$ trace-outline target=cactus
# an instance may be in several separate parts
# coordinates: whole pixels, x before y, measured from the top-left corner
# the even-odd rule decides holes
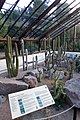
[[[64,93],[64,91],[63,84],[64,86],[63,82],[59,81],[58,79],[60,75],[60,74],[61,73],[57,74],[57,77],[54,73],[54,82],[53,86],[54,92],[54,100],[58,100],[62,97],[61,96],[65,97],[66,93]]]
[[[54,44],[55,44],[54,47],[54,51],[58,50],[57,49],[57,39],[56,37]]]
[[[5,51],[6,63],[8,72],[8,76],[11,77],[16,77],[18,73],[19,64],[18,61],[18,51],[16,42],[15,44],[15,53],[16,61],[16,65],[14,65],[13,57],[12,46],[11,38],[8,36],[7,35],[7,40],[5,46]]]
[[[57,80],[56,83],[56,94],[54,98],[54,100],[57,100],[61,99],[62,95],[63,97],[63,99],[66,95],[66,93],[64,91],[63,84],[64,86],[63,82],[61,82]]]
[[[60,40],[60,36],[58,36],[57,41],[58,52],[57,59],[57,63],[58,65],[61,60],[61,51]]]

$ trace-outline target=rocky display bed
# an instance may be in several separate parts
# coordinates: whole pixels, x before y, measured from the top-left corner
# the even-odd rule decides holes
[[[5,94],[7,94],[11,91],[9,90],[13,90],[12,92],[23,90],[28,88],[26,87],[28,87],[26,83],[21,82],[23,81],[14,80],[17,79],[22,78],[22,76],[26,74],[26,71],[19,70],[19,73],[17,77],[15,78],[16,77],[9,79],[7,77],[7,73],[0,74],[0,88],[2,88],[3,89],[3,94],[1,95],[4,95],[3,102],[0,102],[0,120],[11,120],[11,114],[9,105],[8,96]],[[31,113],[20,118],[20,120],[39,120],[41,118],[52,116],[56,114],[60,113],[71,107],[71,105],[66,102],[62,103],[64,104],[58,106],[58,107],[55,105],[50,106],[41,110]],[[53,117],[46,120],[73,120],[73,109],[72,109],[63,114],[53,118]],[[47,86],[48,84],[49,90],[52,83],[52,81],[46,78],[45,80],[44,78],[40,80],[42,81],[38,83],[38,86],[44,85],[46,84]],[[75,73],[73,77],[74,79],[79,78],[80,78],[80,74]],[[78,113],[77,120],[80,120],[80,111],[78,111]],[[9,87],[7,88],[5,89],[5,85],[4,83],[6,83],[6,81]],[[11,85],[12,83],[12,87]],[[17,84],[17,88],[16,86]],[[4,88],[5,90],[4,92]]]

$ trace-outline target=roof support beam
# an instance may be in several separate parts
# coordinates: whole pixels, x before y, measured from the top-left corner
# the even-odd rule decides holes
[[[15,25],[25,12],[26,12],[27,8],[30,8],[29,7],[32,3],[34,0],[32,0],[28,5],[27,7],[26,6],[24,10],[21,14],[16,20],[13,24],[9,29],[7,33],[6,33],[4,37],[6,37],[6,36]]]
[[[20,35],[19,39],[20,39],[24,36],[25,36],[26,33],[32,29],[32,27],[36,25],[48,12],[60,2],[62,0],[56,0],[43,12],[31,25]]]
[[[1,10],[3,5],[6,0],[0,0],[0,10]]]
[[[40,40],[38,38],[37,38],[24,38],[22,39],[26,42],[31,42],[29,41],[36,42]],[[0,42],[5,42],[6,40],[6,38],[0,38]],[[10,39],[14,42],[15,42],[19,41],[15,38]],[[47,41],[49,39],[44,38],[42,39],[41,40],[42,41]]]
[[[34,17],[33,16],[40,7],[44,4],[46,0],[45,0],[34,10],[36,11],[32,12],[33,13],[29,16],[28,20],[25,20],[18,30],[13,34],[13,38],[19,30],[32,18],[30,17]]]
[[[2,24],[0,28],[1,30],[2,28],[9,17],[13,11],[17,4],[18,4],[19,0],[17,0],[14,5],[14,6],[11,11]]]
[[[79,23],[80,21],[80,17],[78,16],[79,17],[75,19],[69,23],[68,24],[67,26],[61,27],[63,28],[58,30],[60,31],[58,31],[51,36],[53,39],[59,35],[65,30],[66,32],[68,30]]]
[[[43,26],[42,26],[37,30],[35,31],[33,35],[29,36],[32,37],[37,33],[41,31],[40,30],[44,28],[44,27],[50,23],[50,21],[54,21],[52,20],[54,19],[66,10],[75,0],[73,1],[67,6],[63,9],[62,8],[62,12],[61,10],[57,15],[52,17],[47,23],[43,24]],[[69,10],[67,11],[63,14],[62,14],[60,18],[59,17],[57,21],[56,19],[53,23],[52,23],[46,28],[44,29],[47,29],[52,26],[54,25],[52,24],[55,24],[58,20],[63,19],[61,18],[64,17],[68,12],[69,14]],[[72,10],[74,7],[71,8],[71,9]],[[34,27],[33,32],[35,29]],[[62,4],[63,5],[65,2]],[[52,11],[52,13],[53,13],[53,12]]]
[[[78,8],[70,14],[66,16],[68,17],[65,18],[57,24],[51,28],[40,37],[40,39],[44,38],[46,36],[51,33],[51,32],[55,30],[65,22],[67,22],[69,18],[79,11],[80,9],[80,7]]]

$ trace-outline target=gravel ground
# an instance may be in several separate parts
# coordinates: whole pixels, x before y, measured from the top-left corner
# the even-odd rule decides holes
[[[39,118],[42,118],[52,116],[58,113],[62,112],[70,107],[71,106],[65,105],[65,107],[59,109],[59,111],[54,105],[49,107],[48,107],[38,111],[31,113],[20,118],[20,120],[37,120],[35,119],[40,120],[42,120]],[[7,98],[5,102],[0,106],[0,120],[13,120],[11,118],[11,114],[9,105],[8,98]],[[48,120],[73,120],[73,109],[72,109],[67,112],[57,117],[49,119],[45,119]],[[80,110],[78,110],[77,119],[75,120],[80,120]]]
[[[69,108],[69,107],[67,104],[66,106],[60,109],[61,110],[56,109],[56,107],[54,106],[48,107],[44,109],[31,113],[20,118],[20,120],[37,120],[35,119],[40,120],[42,120],[39,118],[42,118],[52,116],[65,110]],[[11,114],[9,105],[8,98],[7,98],[5,102],[0,106],[0,120],[13,120],[11,118]],[[71,109],[71,110],[57,117],[49,119],[45,119],[48,120],[73,120],[73,109]],[[75,120],[80,120],[80,110],[78,110],[77,119]]]

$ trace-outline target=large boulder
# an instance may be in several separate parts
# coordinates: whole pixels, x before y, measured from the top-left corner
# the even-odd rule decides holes
[[[27,83],[30,88],[33,88],[38,86],[37,78],[34,76],[30,75],[26,76],[28,75],[24,75],[22,80],[26,83]]]
[[[42,79],[43,75],[43,68],[39,67],[39,68],[27,71],[25,75],[28,76],[30,75],[35,77],[39,78],[39,73]]]
[[[16,92],[27,89],[28,87],[28,85],[26,83],[15,80],[10,79],[6,78],[0,78],[0,95],[5,95]]]
[[[67,92],[67,95],[71,101],[74,106],[75,104],[75,107],[80,108],[80,78],[74,78],[72,79],[71,79],[67,81],[66,82],[64,87],[65,89],[66,94]]]

